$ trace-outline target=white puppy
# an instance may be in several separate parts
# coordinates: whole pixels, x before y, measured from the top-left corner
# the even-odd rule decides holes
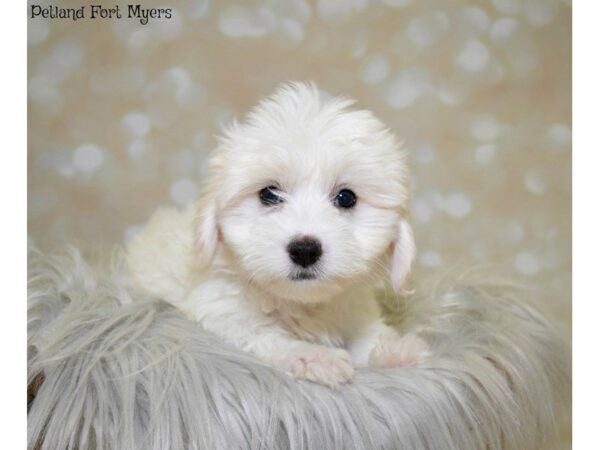
[[[127,261],[135,284],[145,292],[168,301],[212,333],[295,376],[331,386],[351,380],[354,367],[395,367],[416,364],[429,354],[425,343],[413,334],[402,337],[383,323],[373,289],[383,272],[390,275],[394,290],[401,291],[415,255],[412,231],[407,218],[408,170],[403,152],[389,130],[368,111],[348,109],[353,102],[346,99],[323,99],[313,84],[290,83],[252,109],[244,124],[234,124],[225,134],[210,161],[205,193],[199,203],[181,211],[167,209],[158,211],[127,247]]]

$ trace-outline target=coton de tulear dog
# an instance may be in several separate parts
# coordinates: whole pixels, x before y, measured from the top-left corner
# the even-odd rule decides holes
[[[291,83],[282,87],[252,110],[242,124],[235,123],[225,133],[209,162],[209,173],[202,199],[184,210],[166,209],[157,211],[146,226],[127,244],[127,261],[134,285],[146,293],[164,299],[222,339],[258,356],[266,362],[298,377],[334,387],[352,379],[354,367],[397,367],[422,363],[429,355],[426,343],[414,333],[402,336],[383,322],[374,290],[387,273],[396,292],[402,291],[416,252],[407,212],[409,176],[405,154],[391,132],[369,111],[349,109],[354,102],[346,99],[324,99],[313,84]]]

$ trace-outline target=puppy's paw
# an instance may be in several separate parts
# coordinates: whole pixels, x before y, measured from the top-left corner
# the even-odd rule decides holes
[[[341,384],[348,382],[352,379],[354,370],[349,353],[345,350],[341,349],[309,344],[307,344],[291,350],[285,359],[286,370],[297,378],[304,379],[334,388]]]
[[[378,368],[393,368],[411,366],[421,364],[428,360],[431,355],[428,345],[420,338],[414,334],[408,334],[394,340],[387,340],[380,343],[372,349],[369,355],[369,367]]]

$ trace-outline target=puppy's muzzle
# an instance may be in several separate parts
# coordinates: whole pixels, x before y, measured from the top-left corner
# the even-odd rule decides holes
[[[302,238],[297,238],[291,241],[287,247],[290,258],[294,263],[304,268],[306,268],[316,263],[322,255],[322,249],[320,241],[312,237],[300,237]]]

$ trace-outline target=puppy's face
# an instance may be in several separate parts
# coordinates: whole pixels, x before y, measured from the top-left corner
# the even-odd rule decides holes
[[[409,270],[414,254],[412,233],[404,217],[407,198],[407,170],[403,155],[393,137],[373,115],[366,111],[350,111],[346,100],[321,101],[314,86],[295,84],[283,88],[252,111],[246,123],[230,129],[211,161],[207,191],[201,202],[198,218],[198,244],[201,257],[208,263],[219,244],[235,267],[249,282],[278,297],[303,302],[323,301],[355,282],[372,282],[377,274],[391,272],[394,287],[400,288]]]

